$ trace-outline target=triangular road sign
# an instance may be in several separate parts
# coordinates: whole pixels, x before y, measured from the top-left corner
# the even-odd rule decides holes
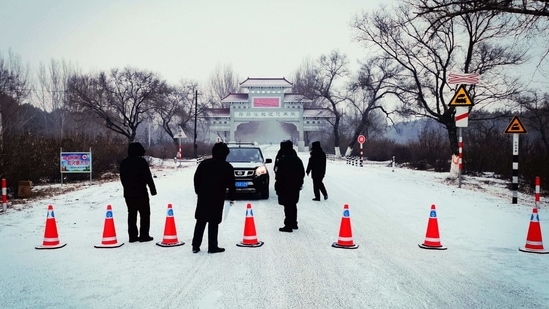
[[[506,134],[523,134],[527,133],[527,131],[519,119],[518,116],[514,116],[504,132]]]
[[[465,88],[465,86],[461,85],[458,89],[448,105],[449,106],[472,106],[474,105],[472,100],[467,92]]]

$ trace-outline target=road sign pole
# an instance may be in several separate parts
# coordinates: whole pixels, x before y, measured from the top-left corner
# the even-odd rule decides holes
[[[517,204],[518,200],[518,186],[519,182],[518,171],[518,165],[519,143],[519,134],[526,134],[527,132],[526,128],[523,125],[518,116],[514,116],[504,132],[504,134],[512,134],[512,143],[513,152],[512,175],[512,204]]]
[[[360,162],[359,166],[362,167],[363,167],[363,143],[360,143]]]
[[[513,189],[512,198],[512,204],[517,204],[518,200],[518,168],[519,162],[518,164],[519,144],[519,134],[513,134],[513,158],[512,169],[513,167],[512,176],[512,191]]]
[[[367,138],[363,135],[359,135],[357,138],[357,141],[360,145],[360,157],[359,166],[362,167],[363,165],[363,144],[365,143],[366,139]]]
[[[458,172],[458,187],[461,188],[462,178],[462,156],[463,148],[462,133],[462,129],[463,128],[459,127],[459,140],[458,144],[459,150]]]
[[[539,203],[540,205],[540,177],[538,176],[536,176],[535,181],[535,206],[538,210],[540,208]]]

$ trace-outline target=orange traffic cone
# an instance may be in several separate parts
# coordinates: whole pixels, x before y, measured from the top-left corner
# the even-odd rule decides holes
[[[34,248],[39,249],[55,249],[64,247],[67,244],[61,244],[59,240],[56,222],[52,204],[47,207],[48,209],[46,223],[44,235],[43,244]]]
[[[532,253],[537,253],[544,254],[549,253],[549,251],[544,250],[542,239],[542,235],[538,212],[536,207],[534,207],[531,215],[529,227],[528,229],[526,243],[524,247],[519,248],[520,251]]]
[[[186,244],[182,241],[178,240],[176,228],[172,204],[168,204],[166,221],[165,224],[163,240],[161,242],[155,243],[159,246],[166,247],[172,247]]]
[[[117,240],[114,220],[111,205],[107,206],[103,232],[101,245],[94,245],[95,248],[117,248],[123,245],[125,243],[117,243]]]
[[[252,208],[249,202],[247,205],[245,221],[244,230],[243,241],[235,245],[242,247],[259,247],[265,243],[257,239],[255,225],[254,221]]]
[[[333,243],[332,246],[336,248],[355,249],[359,246],[355,244],[353,240],[352,233],[350,217],[349,208],[348,204],[344,204],[344,208],[340,226],[338,241]]]
[[[425,239],[423,244],[418,244],[419,248],[429,249],[446,250],[447,248],[443,246],[440,241],[439,230],[435,206],[434,203],[431,207],[429,220],[428,221],[427,229]]]

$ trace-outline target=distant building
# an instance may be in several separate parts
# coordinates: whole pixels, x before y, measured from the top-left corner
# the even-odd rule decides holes
[[[230,93],[221,100],[221,108],[206,109],[204,116],[208,123],[210,132],[215,132],[225,140],[235,141],[235,132],[239,125],[252,122],[271,121],[277,121],[291,124],[295,126],[298,133],[297,141],[298,149],[303,150],[305,146],[305,132],[320,131],[328,125],[327,119],[334,117],[330,110],[323,108],[306,108],[303,104],[312,102],[301,94],[291,93],[292,83],[284,78],[248,78],[240,84],[242,93]]]

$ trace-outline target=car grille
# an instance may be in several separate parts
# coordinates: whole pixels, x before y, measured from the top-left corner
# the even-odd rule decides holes
[[[243,177],[250,177],[254,175],[254,171],[252,170],[235,170],[234,173],[236,178]]]

